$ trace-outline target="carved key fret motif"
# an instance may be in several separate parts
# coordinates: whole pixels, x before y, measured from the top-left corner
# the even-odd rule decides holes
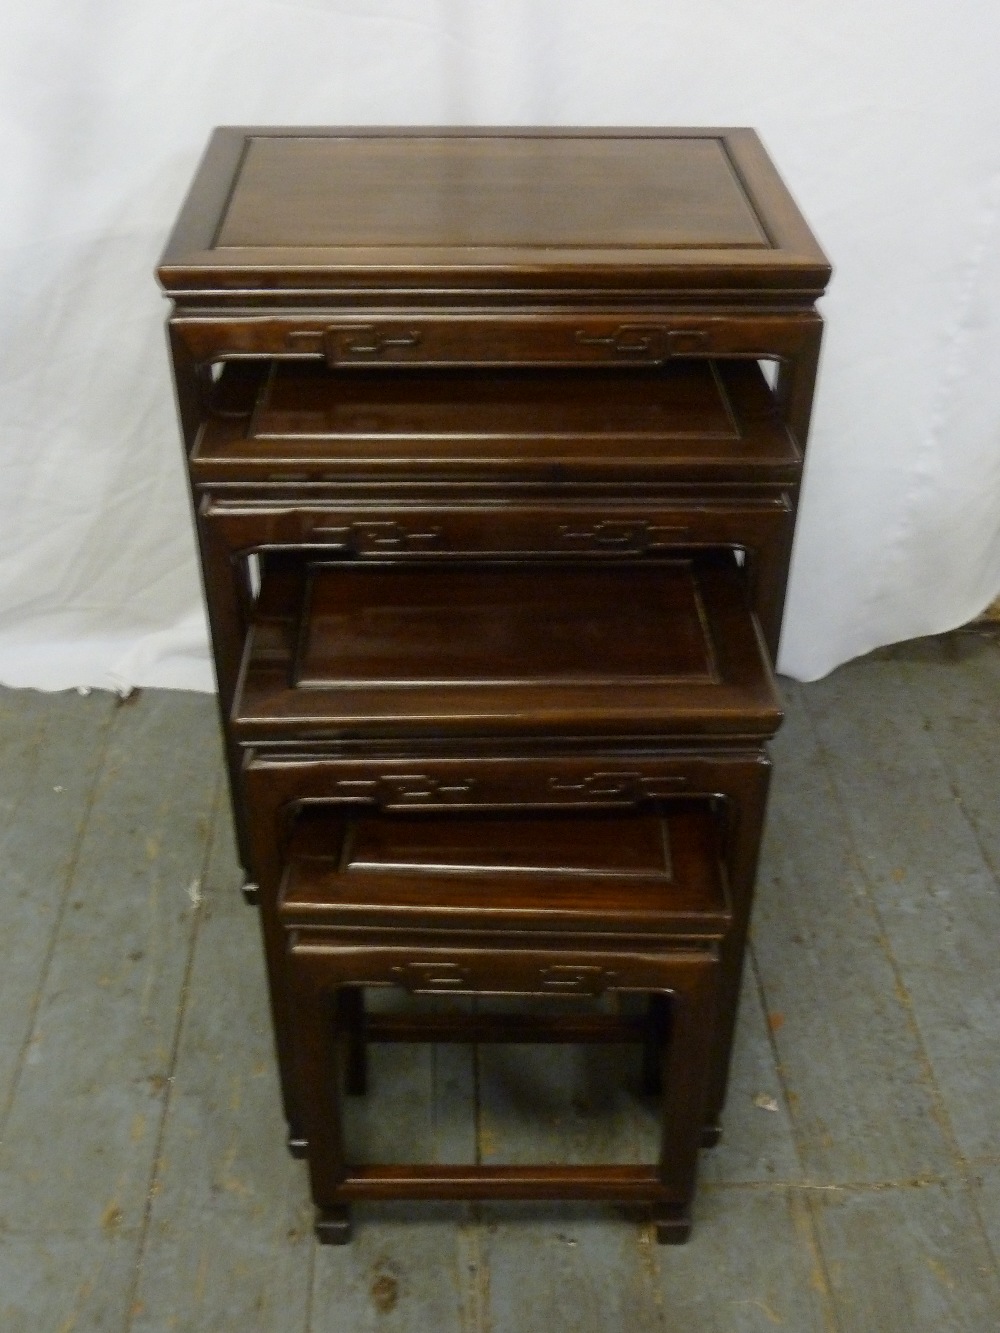
[[[559,526],[559,535],[562,542],[576,550],[619,551],[633,554],[666,547],[688,538],[691,529],[685,525],[655,525],[643,520],[607,520],[599,521],[581,528],[566,523]]]
[[[333,791],[334,799],[371,802],[381,808],[445,805],[449,806],[503,804],[507,794],[506,785],[499,782],[492,790],[489,780],[468,776],[442,777],[418,773],[414,774],[381,774],[376,776],[337,779]],[[689,785],[689,778],[682,774],[648,774],[599,770],[571,777],[558,774],[524,774],[518,784],[522,800],[579,804],[589,802],[597,804],[611,801],[628,804],[670,796]]]
[[[326,334],[326,343],[329,360],[335,361],[338,356],[380,356],[383,352],[417,347],[423,338],[419,329],[384,331],[374,325],[331,327]]]
[[[543,991],[551,993],[597,996],[616,983],[617,975],[615,971],[595,965],[582,965],[576,964],[566,965],[554,964],[542,968],[540,972],[541,987]]]
[[[428,993],[466,989],[470,982],[470,970],[466,967],[444,961],[428,961],[414,960],[403,964],[394,966],[389,970],[398,983],[412,993]]]
[[[309,528],[309,537],[335,543],[357,554],[373,553],[384,554],[407,550],[422,550],[435,545],[441,539],[441,528],[437,526],[417,530],[409,529],[394,520],[368,520],[339,524],[326,524],[311,522]]]
[[[540,966],[534,974],[530,970],[520,978],[507,977],[503,989],[506,994],[558,994],[596,997],[618,982],[618,972],[600,965],[582,964],[551,964]],[[473,991],[482,987],[471,968],[463,964],[444,960],[428,960],[417,958],[391,967],[388,972],[398,984],[414,994]]]
[[[475,778],[440,779],[422,774],[407,775],[382,775],[373,778],[339,779],[335,785],[335,796],[351,799],[372,801],[382,808],[404,805],[464,804],[476,792],[479,785]]]
[[[578,778],[564,778],[554,775],[547,780],[550,792],[574,799],[581,797],[593,800],[617,800],[636,801],[673,794],[687,785],[688,779],[683,775],[645,775],[635,772],[618,773],[597,771]]]

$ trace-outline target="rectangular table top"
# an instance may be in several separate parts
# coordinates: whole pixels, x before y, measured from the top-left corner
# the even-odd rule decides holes
[[[275,480],[289,475],[312,480],[323,478],[529,480],[561,475],[623,480],[641,478],[727,482],[795,480],[801,459],[794,440],[780,419],[774,401],[756,362],[675,360],[660,368],[631,370],[431,369],[414,372],[346,369],[333,373],[318,363],[239,364],[228,367],[216,388],[217,411],[206,419],[192,454],[193,474],[201,481]]]
[[[720,860],[720,831],[707,803],[684,802],[639,812],[479,814],[345,815],[342,810],[307,807],[296,819],[288,849],[279,910],[286,925],[434,930],[503,929],[538,932],[614,931],[618,938],[627,933],[718,938],[731,922]]]
[[[774,734],[781,720],[780,701],[734,557],[726,551],[603,565],[552,561],[541,579],[536,565],[472,562],[441,567],[349,561],[309,565],[287,560],[265,570],[232,718],[234,733],[242,740],[519,736],[720,736],[764,739]]]
[[[752,129],[328,129],[227,127],[215,131],[157,273],[172,295],[358,288],[461,291],[476,287],[776,290],[818,295],[829,277],[829,265]]]

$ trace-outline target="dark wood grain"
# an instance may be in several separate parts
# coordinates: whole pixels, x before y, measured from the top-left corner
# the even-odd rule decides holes
[[[321,1239],[347,1240],[349,1198],[640,1197],[652,1203],[659,1239],[686,1238],[698,1141],[715,1141],[725,1090],[769,776],[765,745],[782,715],[772,678],[821,338],[815,303],[830,267],[752,130],[274,129],[217,130],[158,270],[174,305],[169,331],[184,446],[193,493],[241,855],[258,899],[290,1141],[309,1157]],[[366,1016],[363,988],[587,998],[618,989],[646,994],[645,1018],[540,1013],[535,1023],[482,1013],[469,1020],[474,1039],[641,1040],[643,1084],[664,1096],[660,1163],[621,1169],[356,1168],[339,1140],[340,1086],[360,1095],[368,1077],[365,1040],[456,1040],[463,1023]]]
[[[383,369],[331,371],[315,363],[283,363],[254,374],[253,363],[228,366],[192,455],[193,475],[202,483],[358,480],[520,482],[601,480],[605,482],[792,483],[802,458],[755,361],[719,362],[686,358],[640,370],[426,370],[404,374]]]
[[[362,683],[372,686],[427,683],[453,687],[531,684],[587,687],[612,678],[626,689],[658,682],[709,685],[717,680],[712,640],[704,633],[700,589],[686,567],[649,565],[626,570],[606,565],[597,570],[554,566],[540,580],[537,567],[473,566],[403,570],[370,565],[347,574],[335,565],[312,566],[308,572],[292,679],[295,688],[330,689]]]
[[[287,870],[281,890],[281,917],[286,923],[376,927],[384,915],[408,922],[411,929],[461,929],[470,920],[494,929],[560,931],[570,926],[619,936],[630,933],[721,935],[730,916],[718,867],[717,832],[707,806],[687,804],[645,813],[498,816],[420,815],[331,819],[330,814],[300,815],[287,855]]]
[[[396,287],[422,286],[430,266],[452,287],[576,284],[723,287],[743,292],[768,288],[819,293],[830,267],[751,130],[504,131],[231,129],[218,130],[159,267],[160,281],[171,292],[365,286],[390,265]]]
[[[701,1134],[719,975],[717,945],[730,924],[720,866],[717,819],[705,804],[643,817],[507,820],[370,821],[344,823],[311,813],[293,834],[278,917],[287,935],[286,966],[311,1179],[320,1239],[343,1241],[344,1204],[355,1198],[563,1198],[647,1200],[653,1205],[660,1240],[686,1239]],[[398,985],[419,994],[528,995],[579,999],[609,991],[658,992],[669,1001],[669,1024],[656,1024],[648,1038],[662,1061],[662,1150],[656,1166],[356,1165],[347,1160],[341,1140],[338,1035],[345,1022],[335,998],[363,986]],[[543,1040],[553,1040],[558,1019],[542,1021]],[[487,1022],[482,1006],[469,1022],[479,1032]],[[501,865],[477,864],[489,848]],[[614,1015],[605,1022],[621,1038],[622,1022]],[[627,935],[638,927],[646,938],[630,945]],[[326,1220],[335,1213],[340,1225],[332,1231]],[[427,1037],[437,1036],[441,1024],[430,1024]]]
[[[636,565],[575,565],[550,568],[542,579],[535,568],[508,564],[384,569],[373,563],[293,568],[266,574],[247,648],[231,726],[238,739],[384,737],[694,735],[767,738],[780,725],[780,705],[765,651],[746,605],[740,571],[731,557],[717,555]]]
[[[685,248],[769,248],[770,243],[742,188],[719,138],[650,138],[625,140],[610,154],[603,138],[504,136],[291,136],[249,136],[216,240],[217,248],[366,249],[377,247],[507,249]]]
[[[248,752],[240,783],[254,816],[250,825],[251,861],[258,881],[283,1097],[289,1123],[301,1126],[300,1091],[294,1071],[284,933],[277,911],[296,811],[304,807],[335,814],[364,809],[385,812],[509,811],[527,808],[563,811],[633,810],[677,797],[708,802],[715,809],[732,919],[721,948],[720,1005],[710,1069],[705,1125],[716,1126],[724,1102],[729,1060],[770,770],[762,749],[656,748],[578,751],[528,757],[522,744],[494,742],[463,742],[450,757],[442,755],[440,742],[418,758],[375,741],[342,747],[322,746],[310,753],[303,742],[292,746],[268,745]]]

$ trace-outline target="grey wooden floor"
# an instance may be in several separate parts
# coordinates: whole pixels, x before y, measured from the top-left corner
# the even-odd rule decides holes
[[[703,1158],[693,1240],[684,1248],[657,1248],[646,1229],[609,1209],[453,1207],[360,1209],[355,1243],[344,1249],[315,1247],[303,1167],[283,1150],[254,913],[239,900],[211,698],[156,691],[120,705],[112,696],[0,691],[0,1013],[0,1329],[36,1333],[94,1330],[418,1330],[422,1333],[641,1330],[993,1333],[1000,1325],[1000,819],[1000,644],[986,637],[962,636],[912,646],[852,665],[813,687],[787,686],[788,719],[775,747],[776,774],[724,1141]],[[650,1136],[650,1108],[603,1078],[591,1051],[399,1048],[380,1049],[372,1114],[358,1131],[371,1148],[523,1159],[561,1143],[571,1155],[627,1156]]]

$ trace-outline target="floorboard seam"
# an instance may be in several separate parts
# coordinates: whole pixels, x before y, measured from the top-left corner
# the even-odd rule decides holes
[[[791,1133],[792,1144],[800,1171],[804,1172],[805,1166],[796,1131],[796,1120],[774,1032],[768,1020],[769,1009],[766,991],[751,938],[747,946],[747,960],[758,996],[766,1028],[768,1044],[771,1053],[776,1078],[780,1086]]]
[[[27,1021],[11,1080],[8,1094],[0,1114],[0,1141],[4,1138],[20,1084],[25,1064],[37,1024],[38,1014],[78,867],[81,850],[86,837],[90,817],[105,771],[107,756],[117,712],[108,713],[104,726],[98,761],[81,816],[79,829],[73,845],[47,947],[39,972],[36,986],[28,1007]],[[42,731],[47,733],[47,724]]]
[[[833,1286],[828,1262],[821,1240],[819,1223],[816,1211],[816,1202],[814,1196],[804,1195],[806,1225],[803,1230],[812,1266],[812,1284],[822,1300],[823,1318],[829,1333],[843,1333],[840,1307]]]
[[[458,1262],[459,1318],[463,1333],[491,1333],[492,1323],[489,1312],[490,1296],[490,1270],[483,1243],[483,1226],[479,1205],[474,1203],[469,1208],[466,1219],[458,1224],[456,1249]]]
[[[14,826],[18,819],[23,804],[31,787],[26,773],[24,779],[19,786],[16,798],[5,813],[3,824],[5,830]],[[30,744],[30,752],[36,756],[36,761],[48,739],[49,718],[39,717],[32,733],[32,738]]]
[[[961,1177],[957,1172],[955,1177],[936,1175],[900,1181],[874,1181],[828,1182],[806,1181],[737,1181],[729,1182],[709,1181],[699,1184],[699,1191],[708,1192],[718,1191],[773,1192],[796,1191],[810,1193],[832,1193],[855,1194],[916,1190],[937,1186],[946,1186],[964,1183]]]
[[[877,941],[893,974],[896,994],[916,1044],[920,1063],[930,1091],[934,1117],[949,1153],[980,1237],[991,1259],[995,1275],[1000,1277],[1000,1264],[979,1208],[973,1178],[959,1144],[926,1047],[911,997],[904,981],[901,967],[892,948],[884,920],[846,809],[834,768],[815,721],[806,691],[801,691],[805,714],[830,786],[846,836],[853,851],[860,878],[878,926]],[[890,667],[910,699],[914,697],[899,662],[891,662]],[[951,787],[951,776],[931,737],[931,743]]]
[[[774,1031],[768,1021],[769,1007],[764,983],[751,937],[747,945],[747,961],[757,993],[767,1032],[767,1038],[776,1076],[785,1106],[792,1144],[799,1170],[804,1172],[805,1164],[800,1147],[795,1116]],[[832,1291],[826,1257],[823,1250],[816,1219],[811,1207],[807,1206],[804,1217],[804,1226],[795,1230],[801,1232],[809,1259],[817,1276],[817,1288],[822,1299],[824,1322],[831,1333],[837,1333],[841,1326],[836,1303]],[[723,1182],[714,1182],[702,1188],[721,1187]],[[782,1185],[783,1191],[787,1191],[789,1185]],[[778,1182],[758,1182],[767,1185]]]
[[[903,978],[901,967],[891,945],[883,916],[866,867],[863,850],[858,846],[850,819],[841,794],[834,767],[821,737],[808,701],[807,693],[803,692],[806,717],[828,780],[830,790],[838,811],[842,828],[853,852],[855,864],[877,927],[876,940],[892,973],[895,993],[916,1046],[920,1068],[929,1088],[936,1122],[955,1166],[960,1166],[963,1159],[944,1099],[937,1082],[910,995]]]
[[[947,759],[938,746],[932,719],[928,717],[918,698],[905,663],[896,662],[894,666],[911,703],[923,720],[930,744],[947,779],[948,787],[954,801],[972,835],[986,868],[990,872],[996,888],[1000,893],[1000,878],[989,851],[980,834],[976,821],[967,810]],[[956,1139],[955,1146],[959,1158],[960,1169],[971,1210],[976,1220],[980,1234],[992,1259],[995,1274],[1000,1278],[1000,1256],[994,1248],[990,1232],[980,1211],[975,1179],[970,1160],[962,1154]],[[958,670],[962,664],[956,660],[955,666]]]
[[[162,1109],[157,1128],[148,1187],[136,1245],[136,1255],[126,1301],[123,1333],[129,1333],[133,1325],[156,1189],[167,1122],[172,1107],[174,1078],[187,1015],[187,1005],[194,962],[204,911],[204,900],[192,901],[190,930],[185,962],[177,1004],[177,1015],[171,1044]],[[222,805],[223,782],[220,775],[216,780],[212,798],[211,835],[206,841],[200,869],[200,883],[204,885],[216,838],[220,836]]]
[[[660,1260],[659,1246],[655,1238],[654,1228],[651,1221],[635,1227],[635,1241],[639,1258],[638,1270],[649,1296],[652,1309],[656,1316],[657,1324],[664,1332],[668,1333],[669,1327],[663,1288],[663,1273]]]
[[[1000,893],[1000,868],[996,865],[988,846],[981,836],[977,821],[967,809],[946,757],[939,747],[932,719],[927,716],[920,704],[918,693],[913,687],[911,679],[912,664],[896,663],[896,668],[903,682],[905,690],[913,705],[923,718],[928,739],[947,778],[949,791],[971,833],[985,865],[989,871]],[[956,670],[961,669],[961,660],[956,660],[951,666]]]
[[[312,1333],[315,1296],[317,1253],[319,1243],[314,1234],[312,1234],[306,1269],[306,1291],[304,1325],[305,1333]]]

